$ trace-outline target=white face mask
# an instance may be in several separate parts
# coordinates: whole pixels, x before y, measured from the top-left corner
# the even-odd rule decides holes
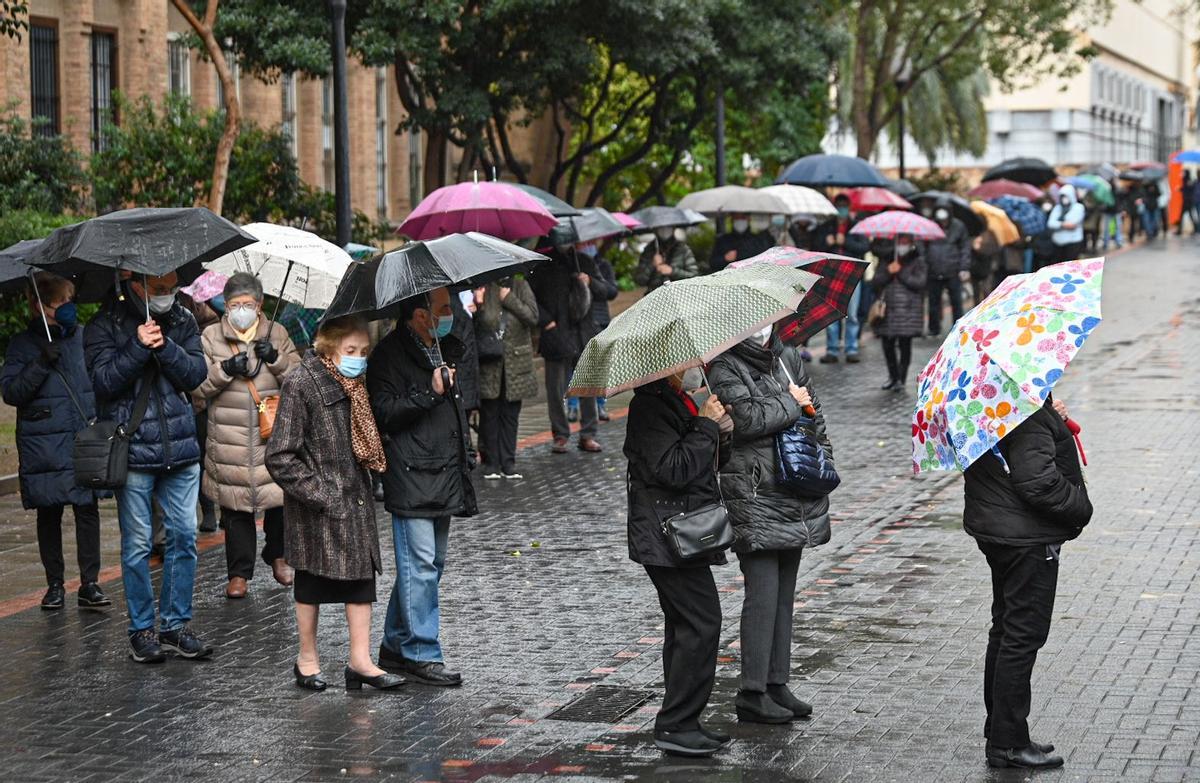
[[[148,305],[151,312],[160,315],[169,312],[175,303],[175,293],[163,295],[150,296]]]
[[[770,340],[772,332],[772,324],[764,327],[752,336],[762,345],[767,345]]]
[[[745,219],[736,219],[732,221],[732,227],[735,233],[745,233],[749,227],[749,220]]]
[[[244,332],[257,322],[258,318],[258,313],[256,308],[243,306],[230,309],[228,315],[231,324],[239,331]]]
[[[901,257],[906,256],[912,249],[912,245],[901,244],[897,244],[896,249],[897,255]]]
[[[655,237],[661,242],[665,242],[673,238],[674,234],[674,228],[668,227],[664,227],[655,229]]]
[[[949,219],[949,214],[947,210],[943,209],[938,209],[935,213],[935,217],[938,222],[943,222]]]
[[[684,391],[693,391],[703,387],[705,382],[702,370],[698,366],[687,370],[683,373],[681,381],[681,386]]]
[[[750,220],[750,226],[751,230],[757,233],[766,230],[770,225],[770,218],[766,216],[753,216]]]

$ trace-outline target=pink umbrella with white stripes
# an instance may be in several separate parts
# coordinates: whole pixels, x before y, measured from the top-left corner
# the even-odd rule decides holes
[[[413,211],[396,232],[418,240],[433,239],[457,233],[478,232],[509,241],[547,234],[559,222],[536,198],[509,184],[498,182],[470,182],[443,187],[428,195]]]
[[[914,213],[892,210],[869,217],[859,222],[850,230],[851,234],[863,235],[872,238],[885,238],[890,239],[902,234],[910,235],[919,240],[936,240],[945,238],[944,232],[937,223]]]

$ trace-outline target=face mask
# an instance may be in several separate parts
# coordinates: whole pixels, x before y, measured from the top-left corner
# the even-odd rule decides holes
[[[454,323],[454,315],[448,315],[446,316],[439,316],[436,327],[436,335],[439,339],[444,338],[450,334]]]
[[[768,325],[754,334],[753,336],[760,344],[765,346],[770,340],[772,332],[772,326]]]
[[[229,312],[228,316],[231,323],[238,331],[244,332],[257,322],[258,318],[257,308],[242,306],[233,309]]]
[[[224,314],[225,310],[225,302],[223,294],[218,294],[218,295],[209,300],[209,306],[219,314]]]
[[[704,384],[704,375],[702,371],[698,366],[687,370],[683,373],[681,381],[681,386],[684,391],[693,391],[701,388]]]
[[[76,304],[73,302],[67,302],[55,309],[53,316],[59,325],[65,328],[69,328],[75,326],[78,318]]]
[[[655,237],[661,242],[665,242],[673,238],[675,229],[667,227],[661,228],[655,229]]]
[[[935,214],[936,219],[940,222],[944,222],[948,220],[950,216],[946,210],[942,209],[938,209]]]
[[[170,311],[174,305],[176,300],[175,293],[149,297],[149,308],[152,313],[161,315]]]
[[[586,245],[578,248],[579,252],[584,255],[593,258],[597,256],[598,252],[598,247],[595,245]]]
[[[912,249],[912,245],[902,244],[896,244],[896,251],[898,256],[902,257],[907,255]]]
[[[746,219],[738,219],[733,221],[732,222],[732,227],[735,232],[740,234],[746,232],[749,227],[749,221]]]
[[[837,206],[837,213],[839,217],[844,219],[849,217],[850,212],[849,207],[845,206]]]
[[[1060,198],[1060,205],[1065,208],[1069,208],[1070,204],[1070,200],[1066,197]]]
[[[339,360],[338,367],[339,373],[348,378],[356,378],[364,372],[367,366],[367,358],[362,356],[341,356]]]

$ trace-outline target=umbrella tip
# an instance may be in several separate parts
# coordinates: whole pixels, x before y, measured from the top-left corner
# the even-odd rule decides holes
[[[473,170],[473,180],[475,184],[478,184],[479,180],[478,179],[478,170]]]

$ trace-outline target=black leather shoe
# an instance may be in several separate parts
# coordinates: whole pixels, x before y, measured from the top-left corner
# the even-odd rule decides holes
[[[324,691],[327,687],[327,683],[323,679],[320,672],[310,675],[303,675],[299,669],[298,664],[294,664],[293,671],[296,685],[301,688],[314,691]]]
[[[386,671],[398,674],[404,674],[406,669],[406,660],[401,654],[394,652],[381,643],[377,658],[377,665]]]
[[[65,593],[63,584],[60,582],[55,582],[50,584],[40,603],[40,609],[50,611],[63,609],[65,601]]]
[[[654,745],[669,755],[692,757],[708,757],[712,755],[723,747],[722,743],[708,737],[701,731],[692,731],[672,732],[655,730],[654,735]]]
[[[97,583],[86,583],[81,586],[77,594],[77,600],[80,608],[98,608],[111,606],[112,602],[103,592]]]
[[[992,748],[987,755],[987,762],[989,766],[997,768],[1011,768],[1044,769],[1061,767],[1064,763],[1063,758],[1043,752],[1033,745],[1023,748]]]
[[[795,717],[791,710],[779,705],[764,692],[751,692],[743,690],[738,692],[735,702],[735,710],[739,721],[769,724],[781,724],[790,722]]]
[[[1050,754],[1055,750],[1055,746],[1051,743],[1042,743],[1031,741],[1030,746],[1046,754]],[[989,755],[993,752],[993,748],[989,738],[985,745],[985,750]]]
[[[364,675],[347,666],[344,672],[346,690],[361,690],[364,684],[380,690],[394,689],[406,683],[406,679],[402,676],[386,672],[382,675],[374,676]]]
[[[699,732],[708,738],[724,745],[728,744],[732,741],[732,737],[726,733],[708,728],[701,723],[699,726]]]
[[[772,701],[790,711],[798,718],[806,718],[811,716],[813,710],[812,705],[799,699],[790,692],[786,685],[768,685],[767,694]]]
[[[427,662],[411,661],[406,659],[404,671],[406,677],[424,684],[445,687],[454,687],[462,685],[462,676],[456,672],[448,671],[442,662]]]
[[[881,390],[888,391],[893,391],[898,389],[899,385],[898,381],[894,377],[885,384],[881,386]]]

